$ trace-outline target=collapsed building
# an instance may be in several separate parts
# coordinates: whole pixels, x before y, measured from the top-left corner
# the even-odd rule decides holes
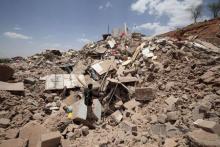
[[[79,51],[70,50],[66,52],[61,52],[57,50],[50,50],[25,58],[14,58],[0,65],[0,132],[0,147],[14,146],[23,147],[46,147],[95,146],[140,146],[155,147],[159,146],[170,147],[200,146],[207,147],[220,147],[220,50],[219,46],[209,43],[194,36],[182,39],[161,36],[159,37],[146,37],[138,32],[130,35],[125,34],[118,36],[106,36],[100,41],[87,44]],[[87,121],[87,108],[85,104],[83,91],[89,84],[93,84],[93,89],[98,95],[93,97],[93,113],[99,119],[95,122]],[[72,106],[72,117],[69,119],[62,106]]]

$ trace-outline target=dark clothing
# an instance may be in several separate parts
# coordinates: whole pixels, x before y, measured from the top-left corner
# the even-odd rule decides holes
[[[92,106],[93,102],[92,95],[93,97],[93,94],[92,89],[85,88],[87,89],[84,90],[84,92],[85,102],[84,100],[85,105],[90,106]]]

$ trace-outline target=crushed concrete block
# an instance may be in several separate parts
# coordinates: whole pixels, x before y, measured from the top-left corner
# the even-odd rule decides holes
[[[210,132],[215,133],[219,135],[220,135],[220,125],[213,121],[209,121],[201,119],[198,119],[198,120],[194,122],[194,124],[195,126],[203,129]]]
[[[167,115],[167,120],[170,121],[175,121],[179,118],[179,114],[178,111],[173,111],[175,112],[168,112]]]
[[[82,134],[83,136],[87,136],[89,133],[89,128],[86,126],[84,126],[80,129],[82,130]]]
[[[188,135],[187,135],[190,142],[190,145],[194,147],[194,146],[197,147],[219,147],[220,145],[220,136],[219,136],[216,134],[210,133],[205,131],[201,129],[197,130],[193,130],[195,131],[188,133]]]
[[[139,101],[148,101],[154,99],[155,99],[156,95],[155,89],[146,87],[142,87],[140,88],[136,88],[135,91],[135,99]]]
[[[174,105],[178,100],[178,98],[175,98],[172,94],[170,97],[165,100],[166,104],[170,106]]]
[[[7,128],[9,126],[10,122],[10,120],[6,118],[0,118],[0,128]]]
[[[131,110],[137,106],[141,105],[141,103],[136,101],[137,100],[133,99],[123,104],[123,106],[127,109]]]
[[[111,117],[116,124],[119,124],[123,117],[122,113],[118,110],[116,111],[112,114],[111,113]]]
[[[36,83],[36,79],[29,77],[27,78],[25,78],[24,81],[25,84],[31,84],[32,85]]]
[[[61,134],[58,132],[49,132],[51,133],[42,134],[41,137],[41,147],[58,147],[60,143],[61,139]]]
[[[165,114],[161,114],[157,117],[157,121],[160,123],[165,123],[167,119],[167,116]]]
[[[0,145],[0,147],[27,147],[28,141],[29,140],[25,139],[18,138],[16,139],[11,139],[3,141]]]
[[[17,138],[18,134],[19,134],[19,130],[15,128],[16,129],[10,129],[6,131],[5,138],[8,139],[12,139]]]
[[[122,129],[126,132],[128,132],[132,134],[137,132],[137,126],[127,121],[123,121],[122,123],[121,121],[120,128]]]

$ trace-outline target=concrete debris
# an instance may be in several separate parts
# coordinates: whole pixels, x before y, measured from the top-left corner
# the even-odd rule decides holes
[[[140,87],[142,88],[136,88],[135,91],[135,99],[139,101],[148,101],[152,100],[156,98],[156,94],[154,89],[145,87]]]
[[[41,137],[42,134],[48,133],[48,130],[44,127],[35,122],[31,122],[22,127],[19,134],[19,138],[26,139],[28,139],[28,147],[37,147],[38,143],[39,144]]]
[[[102,120],[101,119],[102,107],[102,106],[99,100],[98,99],[94,99],[93,102],[93,107],[94,105],[93,110],[93,112],[96,117],[97,117],[98,121]]]
[[[67,74],[55,74],[47,76],[46,81],[45,89],[48,90],[60,90],[64,89],[65,86],[68,90],[69,89],[77,87],[84,87],[86,84],[85,79],[83,75]]]
[[[0,144],[0,147],[26,147],[28,144],[28,140],[19,138],[15,139],[12,139],[6,140]]]
[[[123,106],[127,109],[131,110],[140,105],[142,104],[134,99],[131,100],[123,104]]]
[[[201,130],[196,130],[192,132],[188,133],[188,138],[190,142],[190,145],[194,147],[200,146],[205,147],[219,147],[220,145],[220,138],[217,134],[213,134],[202,130],[200,129]]]
[[[0,73],[1,77],[0,75],[0,81],[4,81],[5,82],[9,80],[11,77],[12,79],[13,73],[14,75],[14,70],[10,67],[8,65],[0,64]]]
[[[112,114],[111,113],[111,117],[116,124],[119,124],[121,121],[123,117],[120,111],[118,110]]]
[[[176,147],[177,145],[176,141],[172,138],[167,138],[165,141],[164,147]]]
[[[52,132],[44,134],[41,135],[41,139],[40,141],[41,147],[59,147],[61,139],[61,134],[58,132]]]
[[[19,92],[23,92],[24,90],[24,86],[23,82],[13,83],[1,82],[0,80],[0,90],[11,91]]]
[[[71,105],[73,110],[72,111],[73,115],[72,119],[78,121],[85,121],[87,116],[87,108],[85,104],[84,103],[84,99],[82,99],[78,101]]]
[[[220,124],[215,123],[217,122],[210,121],[199,119],[198,120],[194,122],[194,124],[195,126],[203,129],[210,132],[215,133],[219,135],[220,135]]]
[[[151,130],[151,134],[154,135],[162,136],[166,136],[166,125],[162,124],[154,124],[156,125],[152,125],[150,129]]]
[[[126,132],[131,134],[135,134],[136,136],[137,132],[137,126],[127,121],[122,121],[121,125],[120,123],[120,128],[124,130]]]
[[[177,111],[173,111],[175,112],[168,112],[167,115],[167,120],[170,121],[174,121],[178,120],[179,116],[179,112]]]
[[[14,139],[18,137],[19,131],[18,129],[10,129],[6,131],[6,133],[5,138],[8,139]]]
[[[114,70],[116,66],[116,63],[112,60],[107,60],[103,61],[96,63],[91,66],[92,69],[95,70],[96,73],[100,76],[104,74],[109,71]]]
[[[7,128],[9,126],[10,122],[10,120],[6,118],[0,118],[0,128]]]
[[[27,144],[26,147],[48,146],[80,146],[84,147],[91,146],[164,146],[219,146],[219,136],[220,96],[220,64],[219,41],[206,36],[202,37],[204,33],[196,34],[192,33],[208,29],[198,23],[200,30],[196,31],[185,29],[157,36],[147,37],[138,32],[131,33],[126,25],[121,29],[117,29],[111,34],[103,34],[103,40],[88,43],[80,50],[72,50],[62,52],[58,50],[50,49],[26,58],[17,57],[6,60],[0,59],[5,64],[0,64],[0,143],[9,143],[11,147],[15,141],[18,146]],[[198,128],[202,130],[194,130]]]

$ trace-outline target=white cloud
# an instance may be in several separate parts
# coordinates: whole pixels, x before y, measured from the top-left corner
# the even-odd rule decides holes
[[[149,30],[152,30],[154,27],[155,33],[159,33],[159,31],[160,29],[163,33],[163,30],[167,30],[168,32],[167,28],[173,28],[187,25],[191,23],[192,23],[191,15],[188,9],[193,6],[197,6],[203,3],[203,0],[136,0],[131,6],[131,10],[140,13],[138,14],[142,14],[146,12],[150,15],[154,16],[156,18],[168,17],[167,21],[165,25],[161,25],[160,23],[156,22],[152,22],[151,24],[154,26],[150,26],[150,23],[142,24],[138,27],[140,28],[147,24],[149,26],[145,28]],[[206,18],[208,17],[203,17]]]
[[[87,38],[80,38],[76,40],[79,42],[82,43],[86,43],[93,42]]]
[[[113,6],[111,2],[109,1],[107,1],[104,5],[100,5],[98,8],[99,10],[111,8]]]
[[[154,35],[158,35],[158,34],[167,32],[171,30],[172,29],[173,29],[172,27],[168,26],[159,25],[161,24],[157,22],[155,23],[146,23],[135,27],[134,29],[137,30],[149,30],[154,32],[153,36]]]
[[[106,8],[108,8],[112,7],[112,5],[110,1],[108,1],[105,5]]]
[[[22,34],[14,32],[6,32],[4,33],[3,34],[3,35],[9,38],[16,39],[20,39],[27,40],[32,39],[32,37],[24,35],[25,34]]]
[[[15,27],[12,29],[17,30],[21,30],[23,29],[19,27]]]
[[[101,4],[98,8],[100,10],[102,10],[104,8]]]

